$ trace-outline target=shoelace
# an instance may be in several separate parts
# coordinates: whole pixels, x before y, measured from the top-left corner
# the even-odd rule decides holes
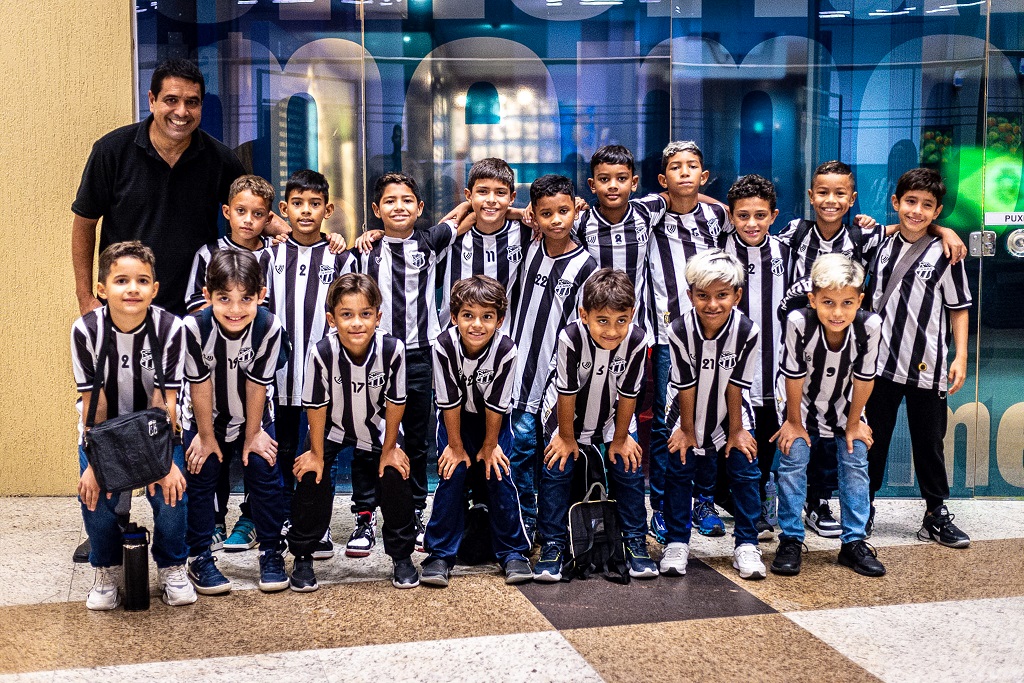
[[[165,581],[168,583],[181,585],[187,583],[188,581],[185,569],[183,565],[180,565],[168,568],[165,577]]]
[[[856,548],[855,551],[858,556],[870,555],[875,558],[877,558],[877,550],[873,546],[863,540]]]
[[[646,543],[639,539],[635,539],[626,544],[627,546],[634,557],[643,558],[650,558],[646,548]]]
[[[557,559],[561,551],[556,547],[558,546],[550,545],[545,547],[542,553],[541,561],[553,561]]]
[[[116,574],[114,568],[110,567],[101,567],[97,569],[94,581],[94,587],[96,587],[109,590],[117,587]]]

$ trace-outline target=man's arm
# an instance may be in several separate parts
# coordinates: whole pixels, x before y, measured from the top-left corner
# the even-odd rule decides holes
[[[102,303],[94,296],[93,269],[98,219],[89,219],[76,215],[73,220],[71,241],[72,247],[72,257],[75,280],[76,296],[79,304],[80,314],[84,315],[90,311],[100,307]]]

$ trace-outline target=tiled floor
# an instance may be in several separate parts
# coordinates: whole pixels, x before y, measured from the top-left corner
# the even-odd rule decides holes
[[[264,595],[255,589],[256,551],[218,555],[221,568],[234,582],[234,592],[179,608],[165,607],[156,596],[148,613],[91,613],[83,607],[93,571],[68,559],[83,535],[78,505],[71,499],[1,498],[0,509],[0,681],[188,680],[193,681],[660,681],[1024,681],[1024,501],[953,501],[950,507],[974,541],[970,549],[957,551],[919,542],[914,537],[922,507],[918,501],[879,501],[874,543],[889,572],[885,578],[868,580],[834,564],[839,541],[808,536],[809,553],[800,576],[743,582],[731,567],[732,538],[694,538],[688,575],[620,586],[598,578],[554,585],[505,586],[495,566],[459,568],[449,589],[394,590],[387,580],[391,564],[378,545],[369,559],[336,558],[317,563],[320,592]],[[346,500],[338,498],[333,528],[336,539],[346,539],[352,525]],[[134,516],[148,524],[148,508],[137,498]],[[771,560],[775,542],[763,543],[766,563]]]

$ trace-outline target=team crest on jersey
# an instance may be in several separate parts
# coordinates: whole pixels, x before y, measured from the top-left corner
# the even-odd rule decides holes
[[[581,363],[581,367],[585,370],[590,370],[592,367],[592,363],[588,361],[585,361]]]
[[[590,244],[594,244],[596,243],[598,238],[596,234],[588,234],[586,239],[589,245]]]
[[[617,376],[622,374],[625,370],[626,362],[624,358],[620,357],[615,357],[609,365],[609,370],[612,374]]]
[[[385,380],[385,374],[381,371],[374,371],[369,374],[367,381],[367,385],[369,388],[378,389],[384,386]]]
[[[916,272],[917,277],[923,280],[930,280],[934,272],[934,265],[935,264],[923,261],[917,265]]]
[[[480,386],[485,386],[491,383],[494,378],[494,371],[491,369],[481,369],[476,371],[474,378],[474,383]]]
[[[319,271],[319,279],[322,284],[329,285],[334,279],[334,267],[329,265],[321,265]]]
[[[140,356],[140,364],[141,368],[150,371],[154,371],[154,365],[152,353],[150,349],[142,349]]]
[[[771,271],[773,275],[778,276],[784,276],[784,266],[782,258],[771,258]]]
[[[409,254],[409,262],[412,267],[416,269],[422,269],[426,264],[426,260],[423,252],[418,251],[414,251]]]
[[[639,245],[647,244],[648,239],[648,234],[646,226],[641,225],[636,227],[636,240]]]
[[[707,220],[708,231],[713,238],[717,238],[721,231],[720,223],[716,217],[712,217]]]
[[[676,225],[673,223],[666,222],[665,227],[666,232],[669,234],[675,234],[676,232]]]
[[[521,246],[513,246],[507,247],[507,258],[510,263],[517,263],[522,260],[522,251]]]
[[[565,298],[572,294],[574,287],[574,282],[560,278],[556,284],[554,291],[556,295],[561,298]]]
[[[241,348],[237,357],[236,358],[236,363],[248,363],[252,361],[255,355],[254,351],[250,346]]]
[[[283,274],[285,269],[285,265],[283,264],[281,265],[275,265],[275,270],[277,274]]]
[[[737,358],[735,354],[731,352],[726,352],[721,355],[718,360],[718,364],[721,369],[730,370],[736,366]]]
[[[374,259],[375,264],[379,265],[381,263],[382,257],[379,255],[377,255]]]
[[[887,252],[880,254],[880,264],[883,266],[887,264],[890,259],[890,254]]]
[[[806,253],[808,249],[808,245],[805,243],[800,245],[797,251],[801,254],[806,254]]]

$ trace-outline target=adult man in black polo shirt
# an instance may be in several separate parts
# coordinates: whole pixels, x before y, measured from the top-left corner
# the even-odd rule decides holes
[[[153,249],[156,259],[156,276],[161,285],[154,303],[178,315],[185,315],[184,297],[190,268],[196,250],[218,238],[217,218],[232,180],[247,172],[231,150],[199,129],[205,87],[204,78],[194,62],[176,59],[162,63],[154,72],[148,97],[151,114],[146,120],[114,130],[95,142],[73,205],[72,252],[78,299],[81,315],[101,305],[93,293],[93,263],[97,224],[101,217],[100,250],[112,243],[137,239]]]

